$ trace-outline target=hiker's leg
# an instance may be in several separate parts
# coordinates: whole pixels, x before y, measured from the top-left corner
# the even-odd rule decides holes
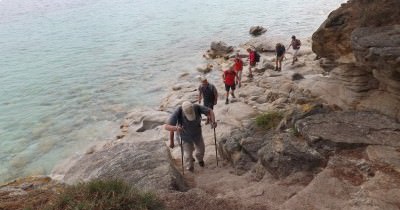
[[[236,85],[234,83],[231,87],[231,94],[233,98],[236,98],[234,93]]]
[[[275,70],[278,70],[279,66],[278,63],[279,65],[279,58],[277,55],[276,59],[276,63],[275,61],[276,65],[275,66]]]
[[[205,151],[205,146],[203,138],[201,136],[201,139],[197,140],[194,142],[195,152],[195,156],[198,162],[202,162],[204,157]]]
[[[182,146],[183,144],[184,156],[184,163],[186,168],[188,169],[193,168],[193,155],[194,147],[193,143],[188,143],[184,141],[183,142]]]

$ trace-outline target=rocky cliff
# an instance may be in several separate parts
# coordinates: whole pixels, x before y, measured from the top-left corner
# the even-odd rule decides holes
[[[380,1],[364,0],[352,0],[344,4],[339,8],[331,13],[327,19],[313,35],[312,50],[321,58],[321,64],[329,74],[330,78],[322,81],[317,85],[327,92],[324,97],[327,101],[347,108],[351,108],[367,110],[374,110],[400,119],[400,14],[399,10],[400,6],[400,1],[396,0],[384,0]]]

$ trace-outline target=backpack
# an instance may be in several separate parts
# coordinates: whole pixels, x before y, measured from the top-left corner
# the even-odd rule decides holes
[[[298,39],[296,39],[294,44],[293,47],[295,49],[299,49],[301,45],[301,41]]]
[[[254,51],[255,57],[255,62],[260,62],[260,54],[258,52]]]

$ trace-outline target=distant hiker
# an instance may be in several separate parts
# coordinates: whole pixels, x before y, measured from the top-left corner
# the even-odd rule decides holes
[[[243,67],[243,62],[239,54],[240,53],[237,53],[234,60],[235,64],[234,65],[234,71],[236,72],[238,80],[234,83],[238,84],[239,89],[241,86],[242,73]]]
[[[204,168],[204,160],[205,146],[202,134],[201,123],[201,114],[207,115],[210,119],[212,128],[215,128],[217,125],[214,114],[213,110],[204,106],[185,101],[181,104],[183,105],[178,107],[170,117],[167,122],[164,126],[165,129],[171,132],[176,131],[180,134],[180,137],[182,141],[182,145],[184,153],[184,160],[186,169],[192,172],[194,171],[194,164],[193,153],[195,149],[196,151],[195,156],[200,166]],[[173,148],[174,146],[174,141],[170,139],[170,147]]]
[[[291,45],[294,51],[293,58],[292,66],[298,59],[298,57],[297,59],[299,48],[300,50],[301,43],[299,39],[296,39],[296,36],[293,35],[292,38],[292,40],[288,48],[289,51]]]
[[[250,48],[248,48],[247,51],[249,54],[248,61],[249,59],[249,76],[250,78],[253,77],[252,72],[252,68],[255,67],[257,62],[259,62],[259,54],[255,51]]]
[[[281,71],[282,63],[282,61],[285,55],[285,50],[286,52],[284,45],[280,44],[282,43],[277,43],[275,48],[276,54],[276,63],[275,70],[277,71]]]
[[[236,79],[238,79],[236,72],[234,71],[232,66],[228,66],[226,71],[225,69],[223,75],[222,73],[222,78],[225,85],[226,95],[226,99],[225,104],[228,104],[229,102],[229,93],[231,90],[231,94],[234,99],[235,97],[234,91],[236,87],[235,82]]]
[[[203,76],[199,79],[201,80],[201,84],[198,89],[199,93],[198,99],[199,105],[201,102],[203,98],[203,105],[211,109],[213,109],[214,105],[218,104],[217,103],[218,98],[218,94],[217,90],[214,85],[208,82],[206,77]],[[208,117],[206,123],[207,125],[210,121],[210,119]]]

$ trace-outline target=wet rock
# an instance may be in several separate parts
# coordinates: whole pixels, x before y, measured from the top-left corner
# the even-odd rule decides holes
[[[254,36],[258,36],[263,34],[268,30],[261,26],[252,26],[249,31],[249,35],[250,34]]]
[[[207,55],[211,58],[224,57],[233,52],[233,48],[232,46],[228,46],[226,43],[221,41],[217,42],[215,42],[215,41],[211,43],[210,50],[207,51]]]

